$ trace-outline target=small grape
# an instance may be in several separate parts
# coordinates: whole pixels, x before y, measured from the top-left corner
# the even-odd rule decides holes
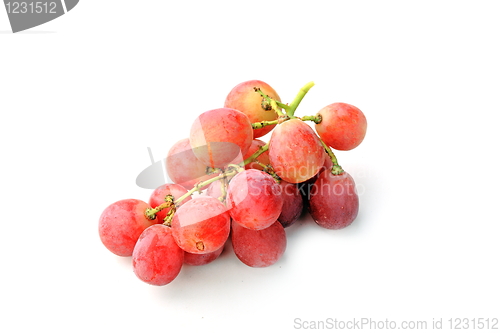
[[[224,244],[228,237],[230,229],[230,217],[226,207],[218,200],[209,196],[200,196],[194,198],[178,208],[174,216],[171,224],[174,238],[177,243],[184,251],[197,254],[204,254],[216,251]]]
[[[184,259],[184,251],[177,245],[172,236],[172,229],[162,224],[157,224],[146,229],[141,235],[133,251],[132,258],[132,264],[134,272],[138,278],[147,283],[158,286],[166,285],[175,279],[178,275],[181,269]]]
[[[311,178],[318,173],[320,168],[324,163],[324,149],[321,143],[311,127],[299,119],[291,119],[278,126],[272,133],[269,145],[269,154],[270,162],[274,170],[279,177],[284,180],[291,183],[299,183]]]
[[[225,167],[240,154],[243,156],[248,150],[252,142],[253,136],[253,131],[250,120],[244,113],[230,108],[219,108],[202,113],[194,122],[191,128],[190,135],[190,143],[196,157],[205,165],[215,168]]]
[[[158,219],[150,220],[145,216],[145,212],[149,205],[143,201],[135,199],[124,199],[116,202],[108,206],[103,212],[100,217],[98,227],[100,238],[105,247],[113,253],[119,256],[131,256],[135,245],[141,234],[145,229],[152,225],[157,223]]]
[[[277,119],[278,115],[276,113],[258,92],[255,91],[254,88],[260,88],[262,92],[280,103],[280,98],[274,89],[266,83],[258,80],[251,80],[240,83],[232,89],[226,98],[224,106],[228,108],[236,109],[246,114],[252,123],[263,121],[271,121]],[[276,125],[269,125],[259,129],[253,129],[253,138],[261,137],[270,132]]]
[[[359,208],[359,198],[357,194],[353,178],[346,172],[339,175],[334,175],[330,172],[326,171],[321,173],[311,189],[309,204],[309,210],[314,221],[319,225],[328,229],[341,229],[351,224],[357,216]]]
[[[281,258],[285,251],[287,242],[285,230],[281,224],[277,221],[267,228],[259,230],[253,230],[246,228],[233,220],[231,238],[235,254],[243,263],[251,267],[266,267],[275,263]]]
[[[150,207],[156,207],[165,202],[165,197],[168,195],[173,195],[174,200],[179,198],[188,192],[183,186],[176,184],[164,184],[154,190],[150,197],[149,202]],[[169,212],[170,212],[171,208],[165,208],[155,214],[159,223],[163,223],[162,222]],[[192,199],[188,196],[186,199],[182,200],[179,204],[179,206]]]
[[[262,171],[254,169],[248,169],[237,174],[229,183],[226,202],[230,210],[230,214],[232,218],[245,227],[256,230],[266,228],[275,222],[280,214],[283,203],[280,188],[272,176]]]
[[[351,150],[358,146],[363,140],[365,136],[367,128],[367,121],[365,116],[361,110],[354,106],[344,103],[334,103],[325,107],[318,112],[322,119],[320,123],[315,126],[318,134],[327,145],[338,150]]]

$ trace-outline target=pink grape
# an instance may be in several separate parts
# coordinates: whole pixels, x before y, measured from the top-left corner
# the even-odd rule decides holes
[[[154,190],[150,197],[149,201],[149,205],[154,208],[165,202],[165,197],[168,195],[172,195],[174,198],[174,200],[179,198],[188,192],[183,186],[176,184],[164,184]],[[156,218],[157,216],[158,223],[163,223],[164,219],[167,215],[170,212],[171,208],[166,208],[156,213]],[[179,206],[192,199],[188,196],[186,199],[182,200],[179,204]]]
[[[355,187],[355,183],[352,177],[346,172],[339,175],[334,175],[328,171],[324,171],[320,175],[311,189],[309,204],[309,210],[314,221],[319,225],[328,229],[339,229],[344,228],[352,223],[357,216],[359,208],[359,198]]]
[[[280,184],[281,190],[281,194],[283,198],[283,204],[281,213],[277,220],[284,226],[282,227],[287,227],[291,225],[298,219],[302,212],[303,208],[303,200],[299,189],[296,185],[282,180]]]
[[[285,251],[287,242],[285,230],[281,224],[277,221],[267,228],[259,230],[253,230],[246,228],[233,220],[231,238],[234,252],[239,259],[245,264],[251,267],[267,267],[274,264],[281,258]]]
[[[133,270],[137,277],[143,281],[152,285],[160,286],[168,284],[177,277],[181,269],[184,259],[184,251],[177,245],[172,236],[172,229],[162,224],[157,224],[146,229],[141,235],[133,251],[132,258],[132,262]]]
[[[358,146],[363,140],[365,136],[367,128],[367,121],[365,116],[360,109],[352,105],[344,103],[333,103],[321,109],[318,113],[323,120],[315,126],[318,134],[327,145],[338,150],[351,150]]]
[[[116,202],[108,206],[103,212],[100,217],[98,227],[100,238],[105,247],[113,253],[119,256],[131,256],[135,245],[141,234],[145,229],[152,225],[157,223],[158,219],[150,220],[145,216],[145,212],[149,205],[143,201],[135,199],[124,199]]]
[[[270,162],[274,170],[281,179],[291,183],[299,183],[311,178],[319,172],[319,170],[324,163],[324,149],[319,139],[312,128],[304,122],[298,119],[291,119],[278,126],[272,133],[269,145],[269,154]]]
[[[166,162],[166,168],[168,175],[173,182],[182,186],[189,190],[193,188],[196,183],[210,179],[217,176],[216,174],[206,174],[207,166],[198,160],[192,149],[188,137],[175,143],[170,149],[167,155]]]
[[[263,121],[271,121],[277,119],[278,115],[271,109],[263,107],[263,97],[257,92],[255,92],[254,87],[260,88],[262,92],[278,102],[281,102],[280,98],[274,89],[265,82],[258,80],[251,80],[240,83],[232,89],[226,98],[224,106],[228,108],[236,109],[246,114],[252,123]],[[270,132],[276,125],[269,125],[259,129],[253,129],[253,138],[261,137]]]
[[[204,254],[213,252],[223,246],[228,237],[230,229],[230,217],[226,207],[218,200],[209,196],[200,196],[194,198],[178,208],[174,216],[171,224],[174,238],[177,243],[184,251],[197,254]]]
[[[248,169],[237,174],[229,183],[227,194],[227,204],[230,209],[229,213],[233,219],[242,225],[247,228],[256,230],[266,228],[275,222],[280,214],[283,202],[279,185],[270,175],[262,171],[254,169]]]
[[[240,154],[243,156],[248,150],[252,142],[253,136],[253,132],[251,122],[245,114],[239,111],[228,108],[219,108],[202,113],[194,122],[191,128],[190,135],[190,143],[196,157],[205,165],[216,168],[224,167],[236,158]]]
[[[212,262],[219,257],[222,252],[223,252],[224,246],[223,246],[216,250],[216,251],[204,254],[197,254],[186,252],[184,254],[184,263],[193,266],[199,266],[208,264]]]

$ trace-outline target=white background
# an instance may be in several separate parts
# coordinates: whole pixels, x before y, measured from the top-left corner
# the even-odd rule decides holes
[[[499,6],[497,1],[198,1],[81,1],[71,12],[58,19],[25,32],[12,35],[5,10],[0,9],[1,218],[0,331],[7,332],[179,332],[186,329],[208,332],[296,331],[297,324],[312,325],[311,321],[369,319],[380,321],[426,321],[429,329],[434,321],[443,319],[443,331],[448,330],[450,318],[499,318],[500,302],[498,187],[498,122],[500,111],[500,33]],[[151,146],[155,159],[161,159],[174,142],[187,136],[192,121],[201,112],[221,106],[232,86],[249,79],[260,79],[274,86],[284,102],[290,102],[300,87],[311,80],[316,83],[298,109],[297,115],[312,115],[328,103],[345,102],[358,106],[369,120],[366,139],[357,149],[336,154],[341,165],[355,177],[360,195],[360,214],[352,226],[338,232],[319,228],[307,215],[287,230],[288,246],[284,257],[272,267],[257,270],[241,264],[228,247],[219,260],[205,267],[186,267],[170,285],[153,288],[137,279],[132,271],[130,259],[116,257],[104,248],[97,234],[97,221],[104,207],[126,197],[147,200],[151,191],[137,187],[135,177],[151,163],[147,148]]]

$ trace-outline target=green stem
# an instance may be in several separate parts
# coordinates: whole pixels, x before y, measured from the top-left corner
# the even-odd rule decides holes
[[[286,109],[288,117],[293,117],[296,110],[298,106],[304,97],[308,92],[314,85],[314,82],[309,82],[301,88],[299,92],[294,99],[289,105],[289,109],[287,111]]]
[[[225,177],[220,180],[221,191],[221,195],[218,199],[220,200],[218,201],[224,202],[225,198],[226,198],[227,192],[228,181],[226,177]]]
[[[253,123],[252,124],[252,128],[255,129],[259,129],[269,125],[274,125],[279,123],[279,121],[277,118],[276,120],[268,121],[264,121]]]
[[[331,160],[333,165],[331,172],[331,173],[335,175],[339,175],[343,173],[344,171],[340,165],[339,166],[338,161],[335,155],[329,146],[326,145],[323,140],[320,139],[320,141]]]
[[[248,164],[256,160],[258,156],[259,156],[270,148],[268,142],[266,145],[262,146],[259,147],[259,148],[256,152],[246,159],[241,163],[240,162],[240,166],[243,166]]]
[[[176,205],[183,201],[185,199],[193,194],[194,192],[201,191],[202,188],[218,180],[220,180],[224,178],[233,176],[240,172],[244,170],[238,164],[238,168],[232,167],[228,169],[229,170],[223,172],[219,175],[215,177],[202,182],[197,183],[194,187],[182,196],[175,200],[174,202]]]
[[[165,198],[165,202],[154,208],[147,208],[145,212],[145,215],[148,219],[153,220],[156,218],[156,214],[160,211],[167,208],[174,206],[174,200],[173,196],[169,194]]]
[[[257,160],[256,160],[252,163],[255,163],[264,169],[263,170],[263,171],[269,174],[275,179],[277,183],[279,183],[281,182],[281,178],[277,175],[273,168],[270,164],[268,165],[264,164]]]
[[[167,215],[164,219],[164,223],[163,224],[169,227],[171,227],[171,223],[173,219],[173,217],[176,211],[175,206],[174,206]]]
[[[304,116],[299,118],[303,121],[312,121],[317,124],[321,123],[322,119],[321,115],[319,114],[315,116]]]
[[[278,116],[282,117],[286,116],[281,110],[279,106],[278,107],[278,102],[271,98],[266,94],[264,94],[260,88],[256,87],[254,87],[254,91],[259,93],[265,100],[267,103],[267,106],[270,106],[270,109],[266,107],[266,105],[262,105],[265,110],[274,110],[278,115]],[[280,102],[281,107],[286,106],[284,109],[286,109],[289,107]]]

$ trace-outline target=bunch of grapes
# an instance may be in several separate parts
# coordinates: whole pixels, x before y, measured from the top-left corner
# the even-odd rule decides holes
[[[194,120],[188,137],[175,143],[171,148],[166,159],[166,169],[173,182],[162,185],[152,192],[148,203],[135,199],[120,200],[107,207],[99,218],[99,233],[102,243],[113,253],[119,256],[132,256],[133,270],[139,279],[153,285],[166,285],[177,277],[183,265],[205,265],[218,258],[229,238],[238,259],[250,267],[267,267],[277,262],[284,253],[287,244],[285,229],[294,223],[306,208],[319,226],[330,229],[341,229],[351,224],[358,214],[359,200],[353,179],[339,164],[332,150],[350,150],[358,146],[365,137],[368,122],[360,109],[345,103],[335,103],[328,105],[312,116],[295,117],[295,110],[314,83],[305,84],[291,103],[284,104],[274,89],[263,81],[253,80],[240,83],[229,92],[223,107],[203,112]],[[271,137],[267,143],[259,139],[269,133]],[[306,121],[314,122],[315,131]]]

